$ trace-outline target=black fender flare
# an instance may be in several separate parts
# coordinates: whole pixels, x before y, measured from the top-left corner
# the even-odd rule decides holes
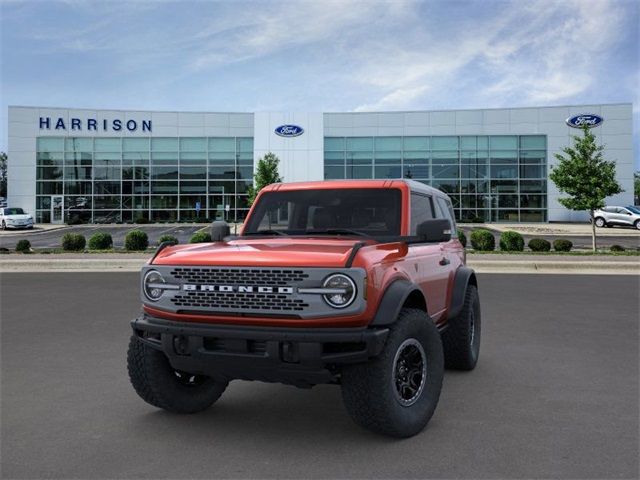
[[[447,318],[452,319],[458,316],[463,307],[467,288],[469,284],[476,286],[478,286],[476,276],[474,270],[466,266],[462,266],[457,269],[454,277],[452,294],[451,299],[451,303],[448,312]]]
[[[370,325],[373,326],[379,326],[388,325],[394,323],[398,317],[400,311],[410,296],[414,295],[418,306],[422,307],[426,312],[426,300],[422,291],[418,285],[403,279],[399,279],[392,282],[385,291],[377,309],[376,315]]]

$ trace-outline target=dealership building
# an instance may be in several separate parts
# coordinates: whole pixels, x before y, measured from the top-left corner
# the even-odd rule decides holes
[[[554,155],[572,144],[572,135],[582,133],[574,127],[587,122],[604,148],[604,158],[616,161],[616,175],[625,192],[608,199],[609,204],[633,204],[633,179],[632,104],[614,104],[442,111],[306,113],[266,112],[240,113],[101,110],[11,106],[8,112],[8,205],[34,213],[37,223],[59,223],[78,219],[89,222],[180,221],[206,219],[242,220],[248,211],[247,192],[258,160],[269,151],[280,157],[280,173],[285,182],[333,179],[388,179],[411,178],[449,193],[458,219],[509,222],[586,221],[586,213],[567,210],[558,203],[559,193],[547,175],[557,161]]]

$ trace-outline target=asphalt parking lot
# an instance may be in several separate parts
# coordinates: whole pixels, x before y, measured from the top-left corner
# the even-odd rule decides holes
[[[128,320],[139,311],[136,273],[1,274],[1,374],[1,453],[3,478],[638,478],[638,405],[639,370],[638,340],[639,278],[630,276],[556,275],[479,275],[483,320],[482,350],[477,370],[467,373],[447,372],[439,406],[426,431],[406,441],[389,439],[358,429],[347,416],[337,387],[323,386],[308,390],[254,382],[233,382],[220,401],[204,414],[178,417],[152,408],[137,397],[127,379],[125,355],[129,334]]]
[[[97,225],[71,226],[47,231],[27,230],[17,231],[13,230],[0,234],[0,247],[8,248],[13,250],[17,241],[23,238],[28,239],[34,248],[60,248],[62,236],[66,233],[80,233],[88,240],[90,236],[98,232],[111,233],[115,247],[120,248],[124,247],[124,238],[129,231],[136,229],[145,231],[149,238],[149,245],[156,245],[161,235],[173,235],[182,243],[187,243],[192,235],[200,229],[207,228],[208,224],[162,225],[124,225],[116,226],[95,224]]]

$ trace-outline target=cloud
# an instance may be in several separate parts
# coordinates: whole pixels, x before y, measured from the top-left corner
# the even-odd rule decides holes
[[[417,29],[412,33],[421,40],[414,49],[408,50],[404,41],[387,46],[385,56],[360,64],[359,75],[360,82],[378,90],[378,98],[355,107],[356,111],[404,108],[436,92],[449,90],[450,86],[470,78],[482,79],[482,87],[477,91],[487,105],[524,104],[544,104],[567,101],[578,96],[589,88],[594,80],[594,64],[603,59],[624,31],[625,13],[618,2],[601,0],[593,2],[574,1],[559,2],[548,1],[500,3],[503,8],[495,18],[477,18],[461,19],[454,35],[438,31],[439,36],[435,37],[424,30]],[[468,101],[466,94],[459,97]]]
[[[332,0],[319,2],[263,2],[243,11],[229,23],[217,22],[198,33],[197,37],[202,43],[190,65],[196,70],[249,60],[266,56],[284,50],[291,51],[295,56],[295,49],[324,42],[326,47],[331,48],[331,43],[341,43],[352,37],[354,31],[358,32],[382,16],[393,19],[404,16],[411,7],[411,2],[399,1],[391,2],[352,0]]]

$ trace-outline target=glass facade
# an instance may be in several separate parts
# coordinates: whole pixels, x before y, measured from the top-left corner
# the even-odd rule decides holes
[[[546,135],[498,135],[494,136],[441,136],[369,137],[324,137],[324,179],[384,179],[407,178],[422,182],[446,192],[451,198],[458,220],[469,221],[474,220],[508,222],[543,222],[547,220],[547,180]]]
[[[234,221],[243,219],[248,211],[247,188],[253,181],[253,137],[114,138],[88,137],[38,137],[37,142],[37,158],[36,221],[48,223],[62,203],[64,221],[79,220],[86,222],[130,222],[142,219],[153,221],[191,221],[201,219],[224,219]]]

